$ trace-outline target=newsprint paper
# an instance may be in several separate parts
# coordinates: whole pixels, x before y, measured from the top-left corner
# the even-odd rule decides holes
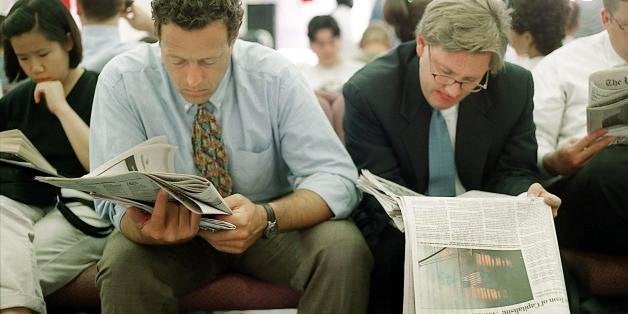
[[[404,313],[467,313],[490,314],[541,313],[570,313],[551,211],[541,198],[517,197],[477,191],[470,191],[458,197],[426,197],[372,174],[365,169],[357,182],[359,188],[377,198],[396,226],[405,233]]]
[[[589,105],[587,109],[587,129],[589,133],[601,128],[606,128],[609,135],[618,137],[616,142],[628,144],[628,66],[622,66],[592,73],[589,78]]]
[[[60,187],[78,190],[92,194],[95,198],[114,202],[121,206],[126,207],[134,206],[149,212],[152,210],[157,193],[162,188],[170,194],[171,198],[176,200],[192,211],[203,215],[200,224],[200,228],[208,230],[214,230],[235,229],[235,225],[224,221],[211,218],[215,214],[231,214],[232,212],[211,182],[205,178],[195,175],[174,173],[174,149],[177,147],[170,144],[165,136],[160,136],[148,140],[124,152],[110,160],[83,177],[75,178],[51,177],[35,177],[40,181]]]

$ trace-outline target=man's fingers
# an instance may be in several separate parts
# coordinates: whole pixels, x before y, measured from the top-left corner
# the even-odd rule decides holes
[[[601,137],[605,135],[608,131],[605,129],[599,129],[590,133],[586,136],[584,137],[576,143],[576,149],[579,150],[584,150],[588,147],[590,146],[597,141]]]
[[[527,192],[527,196],[533,197],[537,197],[542,195],[540,194],[545,191],[541,184],[537,183],[533,183],[529,188]]]
[[[158,193],[156,197],[155,203],[152,214],[152,220],[154,224],[161,227],[165,227],[166,223],[167,213],[168,198],[168,194],[165,190],[161,189]]]
[[[548,192],[546,192],[542,194],[543,199],[546,204],[552,207],[559,207],[561,204],[561,199],[557,196]]]
[[[146,222],[151,218],[150,214],[142,210],[135,207],[128,207],[125,214],[129,216],[136,224],[139,229],[142,229]]]

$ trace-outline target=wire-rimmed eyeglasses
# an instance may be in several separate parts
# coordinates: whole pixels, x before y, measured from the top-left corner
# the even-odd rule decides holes
[[[488,86],[489,72],[487,71],[484,76],[484,83],[480,84],[479,82],[473,81],[460,81],[450,76],[443,74],[436,73],[432,68],[431,55],[431,45],[428,45],[429,59],[430,72],[436,82],[443,85],[448,86],[456,83],[459,84],[460,89],[469,92],[475,93],[487,88]]]

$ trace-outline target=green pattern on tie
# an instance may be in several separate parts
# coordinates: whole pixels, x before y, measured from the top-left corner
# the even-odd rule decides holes
[[[192,138],[193,156],[195,165],[200,174],[212,182],[216,188],[223,197],[230,195],[232,192],[232,181],[228,171],[228,160],[226,150],[222,141],[220,128],[214,115],[207,110],[204,105],[198,105],[194,123],[192,129]]]

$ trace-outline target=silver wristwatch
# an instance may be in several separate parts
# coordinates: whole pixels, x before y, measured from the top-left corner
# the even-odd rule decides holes
[[[267,224],[263,234],[263,238],[268,239],[272,238],[277,235],[278,232],[277,223],[274,211],[272,207],[269,203],[261,203],[262,207],[266,210],[267,216]]]

